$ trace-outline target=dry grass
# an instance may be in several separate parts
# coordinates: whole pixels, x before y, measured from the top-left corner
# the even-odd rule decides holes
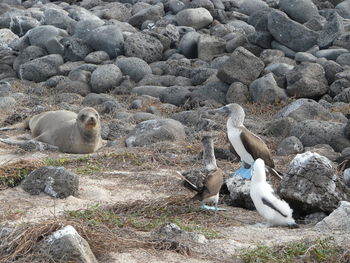
[[[27,174],[31,172],[31,171],[44,165],[45,164],[41,161],[37,160],[19,160],[19,161],[5,165],[1,166],[0,169],[0,190],[6,189],[8,187],[13,187],[17,185],[24,179]]]

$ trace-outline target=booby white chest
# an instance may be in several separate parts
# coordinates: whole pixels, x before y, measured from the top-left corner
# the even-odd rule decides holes
[[[250,165],[254,160],[252,156],[246,149],[243,144],[240,136],[242,131],[238,128],[233,126],[231,119],[232,118],[228,118],[227,123],[227,131],[229,140],[231,143],[237,154],[240,156],[241,160],[245,162]]]

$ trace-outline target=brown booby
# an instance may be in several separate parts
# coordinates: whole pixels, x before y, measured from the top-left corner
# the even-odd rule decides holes
[[[245,169],[245,163],[246,163],[252,166],[255,160],[259,158],[263,159],[265,163],[269,168],[270,172],[274,173],[276,175],[281,178],[277,171],[274,169],[275,165],[270,152],[267,146],[262,139],[247,129],[243,124],[245,117],[245,113],[242,107],[239,104],[233,103],[211,111],[212,112],[224,113],[229,115],[227,122],[227,132],[228,138],[230,142],[234,149],[241,159],[242,163],[241,168],[234,173],[235,176],[239,174],[245,178],[250,179],[252,175],[251,173],[251,169]]]
[[[271,185],[266,182],[265,164],[262,159],[258,158],[254,163],[253,170],[253,174],[251,182],[250,195],[257,210],[259,214],[267,220],[269,225],[274,226],[288,226],[292,228],[299,228],[292,216],[293,211],[288,204],[288,203],[283,200],[279,199],[279,197],[275,195]]]
[[[193,190],[197,191],[197,194],[190,200],[197,200],[201,201],[201,208],[208,210],[226,210],[221,208],[218,208],[219,194],[223,181],[225,174],[221,169],[217,167],[216,161],[214,153],[213,139],[211,135],[207,135],[202,138],[203,148],[203,158],[204,168],[201,172],[206,175],[201,186],[199,186],[194,184],[183,175],[186,179],[186,183],[185,185]],[[207,203],[214,203],[214,207],[205,205]]]

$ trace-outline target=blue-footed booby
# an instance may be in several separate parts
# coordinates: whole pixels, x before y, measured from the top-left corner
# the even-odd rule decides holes
[[[274,226],[288,226],[292,228],[297,228],[298,226],[292,216],[293,210],[289,207],[288,203],[276,196],[271,186],[266,181],[265,163],[262,159],[258,158],[254,163],[253,170],[253,174],[251,182],[250,195],[257,210],[259,214],[267,220],[269,225]]]
[[[229,115],[227,122],[227,132],[228,138],[230,142],[234,149],[241,159],[242,163],[242,167],[234,173],[234,177],[239,174],[246,179],[250,179],[252,175],[251,173],[251,169],[255,160],[259,158],[263,159],[269,168],[270,172],[274,173],[276,175],[281,178],[279,174],[274,168],[274,162],[271,156],[271,154],[267,146],[262,139],[250,131],[245,127],[243,123],[245,118],[245,113],[243,109],[239,104],[233,103],[209,112],[215,112],[227,114]],[[250,169],[245,169],[245,163],[251,165]]]
[[[203,150],[203,159],[204,167],[201,171],[196,177],[205,175],[203,179],[199,178],[199,180],[202,180],[202,185],[200,181],[199,184],[195,184],[190,181],[184,173],[184,176],[186,181],[185,185],[193,190],[197,191],[197,194],[190,200],[197,200],[201,201],[201,208],[208,210],[227,210],[222,208],[218,208],[219,194],[223,181],[225,174],[221,169],[217,167],[216,161],[214,153],[213,139],[211,135],[207,135],[202,138]],[[208,203],[214,203],[214,207],[205,205]]]

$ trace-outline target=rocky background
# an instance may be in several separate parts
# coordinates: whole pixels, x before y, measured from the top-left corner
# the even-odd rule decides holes
[[[247,116],[245,125],[264,139],[274,154],[277,168],[286,173],[281,182],[269,177],[280,195],[289,202],[300,222],[313,225],[331,214],[313,229],[294,230],[295,238],[308,231],[327,230],[345,232],[349,230],[349,219],[350,183],[349,157],[350,152],[350,0],[266,0],[196,0],[190,1],[168,0],[104,0],[68,0],[64,1],[32,0],[0,0],[0,119],[3,127],[15,124],[35,114],[48,110],[63,109],[77,111],[86,105],[96,108],[101,114],[103,139],[108,141],[104,149],[92,157],[107,166],[111,174],[113,169],[137,171],[146,170],[158,173],[160,169],[186,171],[201,165],[200,148],[201,133],[212,131],[216,136],[216,157],[229,174],[238,166],[238,160],[229,149],[225,136],[225,117],[209,115],[208,110],[229,103],[239,103],[245,108]],[[61,168],[41,167],[25,179],[21,187],[30,194],[45,193],[55,198],[83,195],[78,185],[87,180]],[[238,178],[228,178],[223,191],[224,204],[254,209],[249,196],[249,181],[243,181]],[[37,157],[30,145],[19,147],[2,145],[0,162],[2,166],[27,157],[43,160],[48,157],[63,158],[57,153],[46,152]],[[10,189],[0,191],[0,211],[5,213]],[[184,233],[175,226],[166,226],[164,231],[168,234],[173,231],[183,237]],[[108,173],[105,168],[94,172],[101,181]],[[68,227],[62,232],[71,234],[74,241],[77,232]],[[14,132],[1,132],[0,138],[12,137]],[[137,199],[152,199],[152,195],[141,194]],[[26,212],[22,217],[30,222],[32,218]],[[251,231],[253,237],[257,230],[241,229],[243,233]],[[173,174],[172,182],[179,185],[179,179]],[[169,196],[169,189],[164,189],[162,197]],[[116,196],[103,202],[120,201]],[[73,161],[78,166],[87,164],[80,161]],[[122,179],[130,182],[134,174]],[[140,166],[139,157],[148,164]],[[0,222],[12,221],[4,216]],[[121,201],[127,202],[127,191]],[[76,157],[70,155],[63,155],[68,159]],[[55,180],[69,185],[55,184]],[[260,241],[265,242],[266,236],[261,236]],[[224,251],[231,257],[233,251]],[[232,235],[236,232],[225,229]]]

